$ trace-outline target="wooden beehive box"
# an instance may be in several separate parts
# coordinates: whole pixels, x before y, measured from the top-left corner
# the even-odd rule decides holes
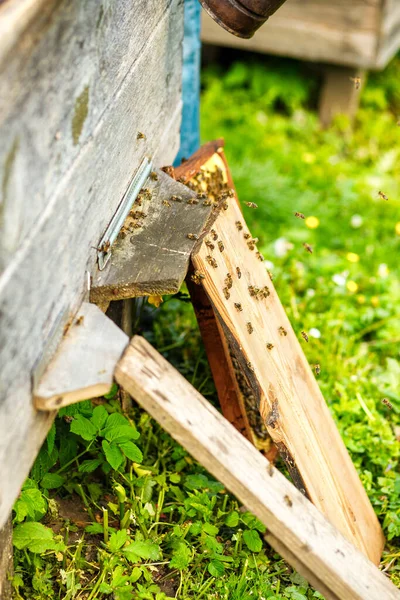
[[[88,294],[88,282],[97,275],[97,246],[143,159],[150,159],[155,166],[170,163],[178,151],[181,110],[181,49],[183,34],[183,2],[179,0],[84,0],[7,0],[0,4],[0,392],[0,526],[4,521],[52,422],[55,413],[35,412],[32,402],[33,383],[59,342],[65,325]]]
[[[205,43],[246,49],[265,53],[282,55],[305,60],[323,62],[367,69],[382,69],[396,52],[400,44],[400,3],[395,0],[354,0],[349,2],[344,0],[288,0],[250,40],[235,37],[219,27],[207,14],[203,13],[202,38]]]

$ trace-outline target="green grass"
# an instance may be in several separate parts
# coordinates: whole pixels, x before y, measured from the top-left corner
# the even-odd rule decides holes
[[[296,62],[249,56],[249,60],[205,69],[203,81],[202,132],[204,141],[222,136],[226,139],[226,151],[240,199],[258,203],[257,211],[245,208],[246,218],[274,275],[274,282],[296,331],[308,330],[311,340],[303,346],[311,364],[321,364],[319,383],[388,538],[382,564],[396,585],[400,586],[400,499],[399,451],[400,379],[400,292],[398,262],[400,241],[399,174],[398,79],[400,60],[396,59],[384,73],[369,78],[354,128],[341,116],[327,132],[320,129],[315,111],[319,81]],[[20,600],[164,599],[169,597],[238,600],[261,598],[270,600],[323,598],[262,541],[263,526],[156,424],[136,406],[124,421],[115,390],[100,408],[88,401],[62,411],[15,506],[15,599]],[[184,293],[168,299],[160,309],[142,306],[141,332],[215,405],[216,394],[190,303]],[[313,221],[304,221],[294,218],[295,210],[318,219]],[[313,245],[313,255],[304,252],[303,242]],[[65,508],[65,502],[72,497],[75,510]],[[391,410],[382,403],[383,396],[391,400]],[[377,196],[380,189],[390,198],[386,201]]]

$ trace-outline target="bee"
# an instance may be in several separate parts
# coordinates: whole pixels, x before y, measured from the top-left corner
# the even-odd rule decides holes
[[[393,409],[393,407],[389,400],[387,398],[383,398],[382,401],[382,403],[386,406],[391,410]]]
[[[313,253],[313,249],[312,246],[307,243],[303,243],[303,245],[307,252],[309,252],[311,254]]]
[[[195,234],[192,233],[188,233],[187,236],[188,239],[191,240],[198,240],[199,238],[199,236]]]
[[[119,236],[122,240],[123,239],[126,237],[127,233],[125,229],[121,229],[120,234],[119,232]]]
[[[290,507],[294,506],[293,505],[293,503],[291,499],[288,495],[285,495],[284,498],[286,504]]]
[[[196,271],[191,275],[191,279],[195,284],[200,285],[202,280],[205,278],[205,275],[199,271],[198,270],[194,270]]]
[[[203,200],[207,200],[208,197],[206,193],[202,192],[198,192],[196,197],[198,198],[196,199]]]
[[[181,183],[186,184],[186,177],[184,176],[182,176],[178,178],[177,181],[177,182]]]
[[[204,199],[203,206],[212,206],[213,203],[211,199],[206,199],[205,201]]]
[[[141,211],[139,211],[131,210],[128,215],[134,219],[145,218],[147,215]]]
[[[354,86],[356,90],[360,89],[361,83],[361,78],[359,77],[350,77],[350,80],[354,82]]]
[[[171,207],[172,206],[170,202],[169,201],[164,199],[162,202],[163,205],[167,207]]]
[[[228,287],[224,287],[223,290],[224,295],[227,301],[230,297],[230,293]]]
[[[241,303],[234,303],[234,305],[238,312],[244,311],[243,310]]]
[[[296,217],[300,219],[304,219],[303,220],[305,219],[305,215],[303,213],[299,212],[296,212],[294,213],[295,217]]]
[[[243,228],[243,226],[241,222],[240,221],[236,221],[235,224],[238,231],[241,231]]]
[[[270,352],[274,347],[275,346],[271,343],[266,343],[266,347]]]
[[[280,335],[285,336],[287,336],[287,332],[284,327],[280,326],[278,329]]]
[[[138,229],[142,227],[143,225],[143,224],[139,222],[135,222],[133,223],[132,223],[130,227],[133,229]]]
[[[172,195],[170,198],[171,201],[176,202],[182,202],[183,200],[183,198],[181,196],[177,195]]]
[[[305,331],[301,331],[301,335],[306,342],[310,341],[309,340],[309,338],[306,332]]]
[[[206,240],[205,243],[206,245],[211,251],[214,250],[215,247],[213,243],[208,240]]]
[[[206,257],[207,262],[214,268],[218,268],[216,267],[218,266],[216,261],[212,256],[208,255]]]
[[[272,462],[269,462],[267,466],[267,472],[270,477],[272,477],[274,472],[274,468]]]
[[[254,368],[251,362],[247,362],[246,365],[247,363],[247,368],[252,372],[254,372]]]
[[[253,241],[254,240],[251,240],[247,242],[248,248],[252,251],[254,251],[255,247],[255,245]]]
[[[259,251],[258,253],[257,251],[256,256],[260,261],[264,261],[264,257]]]
[[[136,198],[135,203],[135,205],[142,206],[142,197],[140,195]]]
[[[269,296],[270,296],[270,291],[268,287],[269,286],[265,286],[260,290],[259,294],[260,292],[261,297],[265,299],[266,298]]]
[[[248,289],[250,296],[255,297],[259,294],[260,290],[260,289],[256,287],[251,285],[252,286],[248,286]]]
[[[229,206],[228,202],[225,200],[224,202],[223,200],[222,206],[223,210],[226,210],[224,211],[228,210]]]
[[[200,202],[199,201],[197,198],[190,198],[187,200],[187,204],[192,205],[196,205]]]
[[[227,273],[227,274],[226,278],[224,282],[227,288],[230,289],[231,289],[233,284],[232,277],[230,273]]]
[[[212,238],[215,242],[218,238],[218,235],[215,230],[216,229],[211,229],[210,233],[211,233]]]
[[[320,370],[320,366],[318,363],[314,365],[314,368],[316,375],[320,375],[321,369]]]
[[[251,238],[251,237],[250,233],[244,233],[243,235],[244,239],[245,239],[247,240]]]
[[[252,325],[251,322],[247,322],[246,326],[247,328],[248,333],[251,334],[252,334],[254,330]]]
[[[110,250],[111,244],[109,240],[108,240],[104,242],[103,243],[101,246],[97,247],[94,248],[100,252],[105,253],[106,253]]]
[[[267,272],[272,283],[273,280],[273,276],[272,274],[268,269]]]
[[[159,178],[157,173],[154,171],[153,170],[150,174],[150,179],[154,181],[158,181]]]
[[[146,135],[141,132],[138,132],[137,135],[137,140],[144,139],[146,139]]]
[[[382,191],[378,191],[378,195],[383,199],[387,201],[388,201],[388,198]]]
[[[252,202],[245,202],[246,205],[250,208],[254,209],[258,208],[258,205]]]
[[[77,318],[75,323],[78,327],[80,325],[84,322],[84,316],[82,315]]]
[[[239,267],[236,267],[236,271],[238,279],[242,278],[241,277],[241,271]]]
[[[222,241],[218,241],[218,247],[221,253],[222,251],[223,253],[224,249],[225,249]]]

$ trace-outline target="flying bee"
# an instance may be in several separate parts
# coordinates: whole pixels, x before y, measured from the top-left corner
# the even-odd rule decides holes
[[[192,205],[196,205],[200,202],[199,201],[197,198],[190,198],[187,200],[187,204]]]
[[[300,219],[304,219],[303,220],[305,219],[305,215],[303,213],[299,212],[296,212],[294,213],[295,217],[296,217]]]
[[[258,205],[252,202],[245,202],[246,205],[250,208],[254,209],[258,208]]]
[[[234,305],[238,312],[244,311],[243,310],[241,303],[234,303]]]
[[[266,343],[266,347],[269,351],[273,349],[274,347],[275,346],[271,343]]]
[[[316,375],[320,375],[321,369],[320,370],[320,366],[318,363],[314,365],[314,368]]]
[[[159,178],[157,173],[154,171],[153,170],[150,174],[150,179],[154,181],[158,181]]]
[[[247,322],[246,326],[247,328],[248,333],[251,334],[252,334],[254,330],[252,325],[251,322]]]
[[[361,83],[361,78],[357,76],[358,77],[350,77],[350,80],[353,81],[355,89],[358,90],[360,89]]]
[[[167,207],[171,207],[172,206],[170,202],[169,201],[164,199],[162,202],[163,205]]]
[[[251,362],[247,362],[247,368],[252,372],[254,372],[254,368]]]
[[[218,266],[216,260],[211,256],[209,255],[205,257],[207,261],[213,268],[217,268]]]
[[[200,285],[201,285],[201,281],[205,278],[205,275],[199,271],[197,270],[196,269],[192,275],[191,274],[191,279],[195,284]]]
[[[141,132],[138,132],[137,135],[137,140],[144,139],[146,139],[146,135]]]
[[[230,297],[230,293],[228,289],[228,287],[224,287],[223,290],[224,295],[227,301]]]
[[[80,325],[83,323],[84,319],[84,315],[80,315],[82,316],[79,316],[76,320],[75,324],[79,326]]]
[[[313,249],[312,246],[307,243],[303,243],[303,245],[306,251],[310,253],[311,254],[313,253]]]
[[[309,340],[309,338],[306,332],[305,331],[301,331],[301,335],[306,342],[310,341]]]
[[[238,231],[241,231],[243,228],[243,226],[241,222],[240,221],[236,221],[235,224]]]
[[[386,406],[391,410],[393,409],[393,407],[389,400],[387,398],[383,398],[382,401],[382,403]]]
[[[384,200],[388,201],[388,198],[386,194],[381,191],[378,191],[378,195]]]
[[[285,336],[287,336],[287,332],[284,327],[280,326],[278,329],[280,335]]]
[[[238,279],[242,278],[241,277],[241,271],[239,267],[236,267],[236,271]]]
[[[188,239],[191,240],[198,240],[199,238],[199,236],[195,234],[192,233],[188,233],[187,236]]]
[[[171,201],[176,202],[182,202],[183,200],[183,198],[181,196],[177,195],[172,195],[170,198]]]
[[[211,229],[210,233],[211,233],[212,238],[215,242],[218,238],[218,235],[215,230],[216,229]]]
[[[291,499],[288,495],[285,495],[284,498],[286,504],[290,507],[294,506],[293,505],[293,503]]]
[[[259,260],[263,262],[264,261],[264,257],[259,251],[258,253],[257,251],[256,256]]]
[[[246,240],[250,239],[251,237],[250,233],[244,233],[243,235]]]
[[[215,247],[213,243],[208,240],[206,240],[205,243],[206,245],[211,251],[214,250]]]

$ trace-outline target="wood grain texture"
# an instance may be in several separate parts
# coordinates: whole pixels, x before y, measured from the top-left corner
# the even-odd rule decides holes
[[[399,592],[390,581],[329,522],[326,518],[229,423],[143,338],[135,336],[116,369],[116,380],[181,444],[210,472],[220,481],[251,511],[265,524],[271,534],[271,543],[275,538],[298,559],[296,567],[304,565],[303,573],[313,573],[317,579],[323,583],[323,589],[329,589],[339,600],[394,600],[399,598]]]
[[[100,271],[93,279],[90,296],[92,302],[100,302],[146,295],[163,295],[177,293],[182,285],[188,269],[190,255],[197,240],[189,239],[188,235],[200,236],[211,212],[211,207],[203,205],[203,200],[196,200],[196,193],[174,180],[161,170],[157,170],[157,180],[148,180],[144,187],[149,191],[149,195],[142,200],[140,206],[135,204],[131,209],[147,215],[138,221],[142,226],[137,229],[128,230],[133,217],[128,217],[125,223],[123,234],[119,236],[112,248],[112,256],[104,270]],[[181,201],[172,200],[177,196]],[[196,204],[190,204],[193,200]]]
[[[362,68],[383,68],[383,61],[377,52],[380,36],[379,32],[381,19],[382,2],[378,0],[347,2],[343,0],[316,0],[306,3],[302,0],[288,0],[250,40],[244,40],[231,35],[218,26],[204,11],[202,19],[202,40],[207,43],[293,57],[311,61],[324,62]],[[384,54],[386,62],[398,49],[392,43],[389,51]],[[393,39],[399,40],[396,35]]]
[[[227,211],[222,212],[213,227],[219,239],[212,253],[204,242],[192,258],[194,267],[206,275],[202,282],[230,346],[240,364],[259,403],[259,409],[269,433],[286,463],[294,482],[343,534],[375,562],[379,562],[384,540],[378,521],[320,391],[302,350],[263,263],[256,256],[257,248],[251,250],[245,237],[249,232],[238,205],[233,198]],[[255,295],[249,286],[264,291],[265,298],[260,292]],[[243,229],[239,232],[235,222],[241,222]],[[232,279],[231,286],[227,286],[228,273]],[[224,251],[218,250],[218,242],[222,243]],[[272,344],[272,349],[267,349],[267,344]],[[224,297],[227,290],[230,298]],[[240,268],[240,278],[236,269]]]
[[[0,596],[1,600],[12,600],[12,587],[13,565],[13,548],[12,535],[13,529],[11,516],[0,531]]]
[[[110,391],[114,380],[114,370],[129,341],[129,337],[94,304],[83,303],[74,320],[68,329],[55,355],[48,366],[37,387],[34,391],[34,403],[37,410],[52,411],[76,402],[101,396]]]
[[[2,256],[4,270],[0,277],[0,476],[2,483],[0,494],[0,527],[4,522],[53,419],[52,414],[38,413],[32,406],[31,376],[35,365],[40,358],[52,328],[61,313],[75,314],[87,293],[87,273],[94,277],[97,272],[95,249],[144,155],[148,155],[158,165],[172,162],[179,146],[179,130],[181,110],[181,55],[183,31],[183,6],[181,0],[139,3],[109,1],[103,5],[104,33],[95,33],[100,14],[100,2],[57,2],[57,9],[42,28],[37,29],[33,19],[33,42],[29,45],[29,29],[24,29],[20,44],[23,58],[24,41],[38,59],[37,52],[55,62],[60,75],[53,70],[54,77],[27,58],[26,71],[20,72],[13,51],[9,67],[3,63],[0,76],[2,97],[0,125],[1,153],[6,147],[6,158],[1,159],[2,197],[0,225],[0,239],[7,247]],[[67,87],[69,100],[79,98],[86,86],[85,73],[90,74],[88,112],[76,148],[72,140],[72,123],[75,108],[63,102],[58,87]],[[47,200],[37,200],[44,210],[35,218],[36,196],[24,172],[28,160],[38,164],[39,188]],[[71,155],[68,144],[73,155],[71,162],[58,169],[56,181],[53,172],[55,156]],[[106,56],[102,63],[105,70],[99,79],[91,62],[97,56]],[[59,99],[69,116],[65,124],[62,118],[52,118]],[[83,38],[77,32],[86,32],[88,36],[78,54],[72,55],[73,36],[78,47]],[[64,123],[59,152],[50,141],[60,129],[60,123]],[[151,8],[164,5],[165,11],[152,21]],[[17,89],[19,113],[13,112],[12,101]],[[135,18],[143,26],[139,34],[135,27]],[[147,136],[145,140],[136,139],[139,130]],[[111,18],[113,35],[106,36]],[[25,87],[29,72],[36,75]],[[75,69],[82,74],[78,83],[75,79]],[[118,23],[113,22],[112,15],[121,15]],[[64,46],[70,61],[64,62]],[[45,182],[52,181],[44,195]],[[11,133],[21,131],[18,140]],[[145,19],[154,24],[148,29]],[[79,19],[85,14],[85,26]]]

